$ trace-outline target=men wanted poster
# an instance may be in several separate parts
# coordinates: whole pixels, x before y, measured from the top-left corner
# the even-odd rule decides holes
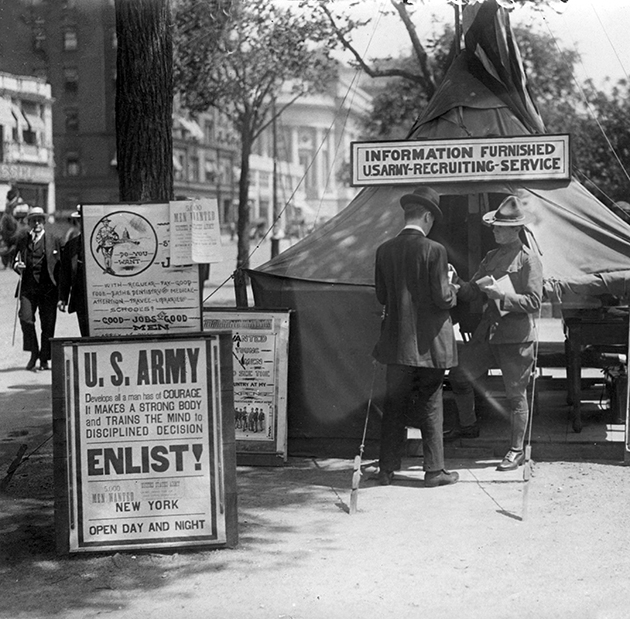
[[[127,338],[115,341],[78,340],[74,343],[64,341],[62,354],[56,350],[55,383],[65,389],[54,398],[56,491],[66,500],[56,500],[58,547],[72,552],[199,545],[221,546],[234,544],[236,537],[236,469],[231,392],[231,339],[229,333],[202,338]]]
[[[201,331],[201,303],[199,269],[196,264],[174,265],[171,260],[170,233],[170,210],[168,202],[151,204],[115,204],[103,205],[87,204],[82,207],[83,242],[85,261],[85,286],[90,336],[114,336],[163,333],[176,334]]]

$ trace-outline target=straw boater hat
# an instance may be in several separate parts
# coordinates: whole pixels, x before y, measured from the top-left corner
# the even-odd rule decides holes
[[[40,217],[46,219],[46,214],[44,210],[40,207],[34,207],[29,210],[27,217],[28,220],[35,217]]]
[[[497,210],[491,211],[485,214],[482,218],[484,223],[489,226],[523,226],[531,222],[531,215],[523,211],[521,202],[519,198],[515,196],[508,196],[500,205]]]
[[[419,205],[428,209],[434,216],[436,223],[442,220],[442,212],[439,207],[439,202],[440,198],[438,193],[434,190],[428,187],[419,187],[413,191],[413,193],[403,195],[400,199],[400,204],[403,209],[408,206]]]

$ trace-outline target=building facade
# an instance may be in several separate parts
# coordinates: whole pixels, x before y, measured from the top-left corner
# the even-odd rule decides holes
[[[0,198],[3,204],[9,189],[13,186],[19,189],[21,196],[27,204],[44,208],[48,212],[54,211],[55,203],[55,193],[52,124],[52,105],[51,88],[44,80],[31,77],[0,73]]]
[[[81,203],[119,202],[115,130],[116,36],[114,0],[4,0],[0,32],[0,71],[35,77],[49,85],[52,102],[52,141],[54,145],[54,170],[55,192],[49,192],[45,207],[67,216]],[[355,86],[353,72],[342,70],[339,78],[325,94],[301,98],[283,112],[275,127],[276,140],[270,127],[257,142],[251,160],[250,219],[271,225],[279,211],[283,228],[296,219],[306,220],[311,224],[330,218],[349,203],[356,191],[349,186],[346,178],[351,141],[360,137],[360,117],[368,108],[370,95]],[[193,118],[180,105],[174,100],[173,141],[174,191],[175,197],[208,197],[217,199],[223,224],[234,222],[237,216],[238,182],[240,153],[238,137],[224,116],[213,110]]]
[[[338,78],[325,93],[299,98],[282,112],[275,126],[267,129],[256,142],[250,163],[252,184],[250,190],[253,212],[251,217],[273,221],[273,182],[272,167],[275,143],[277,177],[276,182],[276,208],[285,227],[290,227],[292,220],[303,218],[310,227],[331,218],[348,205],[357,192],[349,183],[351,142],[361,139],[363,117],[369,112],[372,97],[359,86],[353,70],[341,67]],[[278,99],[278,108],[290,98],[287,92]]]
[[[56,191],[50,204],[42,205],[63,215],[72,212],[78,203],[118,202],[119,196],[116,150],[115,116],[116,66],[116,37],[114,0],[4,0],[0,23],[0,71],[39,78],[49,85],[52,96],[52,141],[54,145],[54,172]],[[193,196],[217,198],[223,215],[232,216],[234,195],[234,162],[238,160],[237,145],[232,133],[222,126],[223,119],[211,111],[194,121],[174,103],[176,111],[173,120],[173,142],[174,192],[176,196]]]

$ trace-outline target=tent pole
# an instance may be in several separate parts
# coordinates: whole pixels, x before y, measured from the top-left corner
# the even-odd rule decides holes
[[[236,306],[240,308],[248,308],[247,285],[247,277],[242,269],[238,269],[233,273],[234,282]]]
[[[461,52],[461,33],[460,10],[460,6],[459,2],[454,2],[453,6],[455,13],[455,51],[457,57]]]

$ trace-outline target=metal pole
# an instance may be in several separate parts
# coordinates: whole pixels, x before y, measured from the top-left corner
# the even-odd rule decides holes
[[[278,233],[279,222],[278,221],[279,216],[278,209],[277,191],[278,187],[277,178],[277,129],[276,114],[275,99],[272,105],[273,122],[272,120],[273,150],[273,170],[272,187],[273,194],[272,198],[273,220],[273,227],[271,239],[271,257],[273,258],[279,254],[279,245],[280,241]]]
[[[457,1],[454,5],[455,17],[455,47],[456,55],[459,55],[461,51],[461,33],[460,10],[460,5]]]

